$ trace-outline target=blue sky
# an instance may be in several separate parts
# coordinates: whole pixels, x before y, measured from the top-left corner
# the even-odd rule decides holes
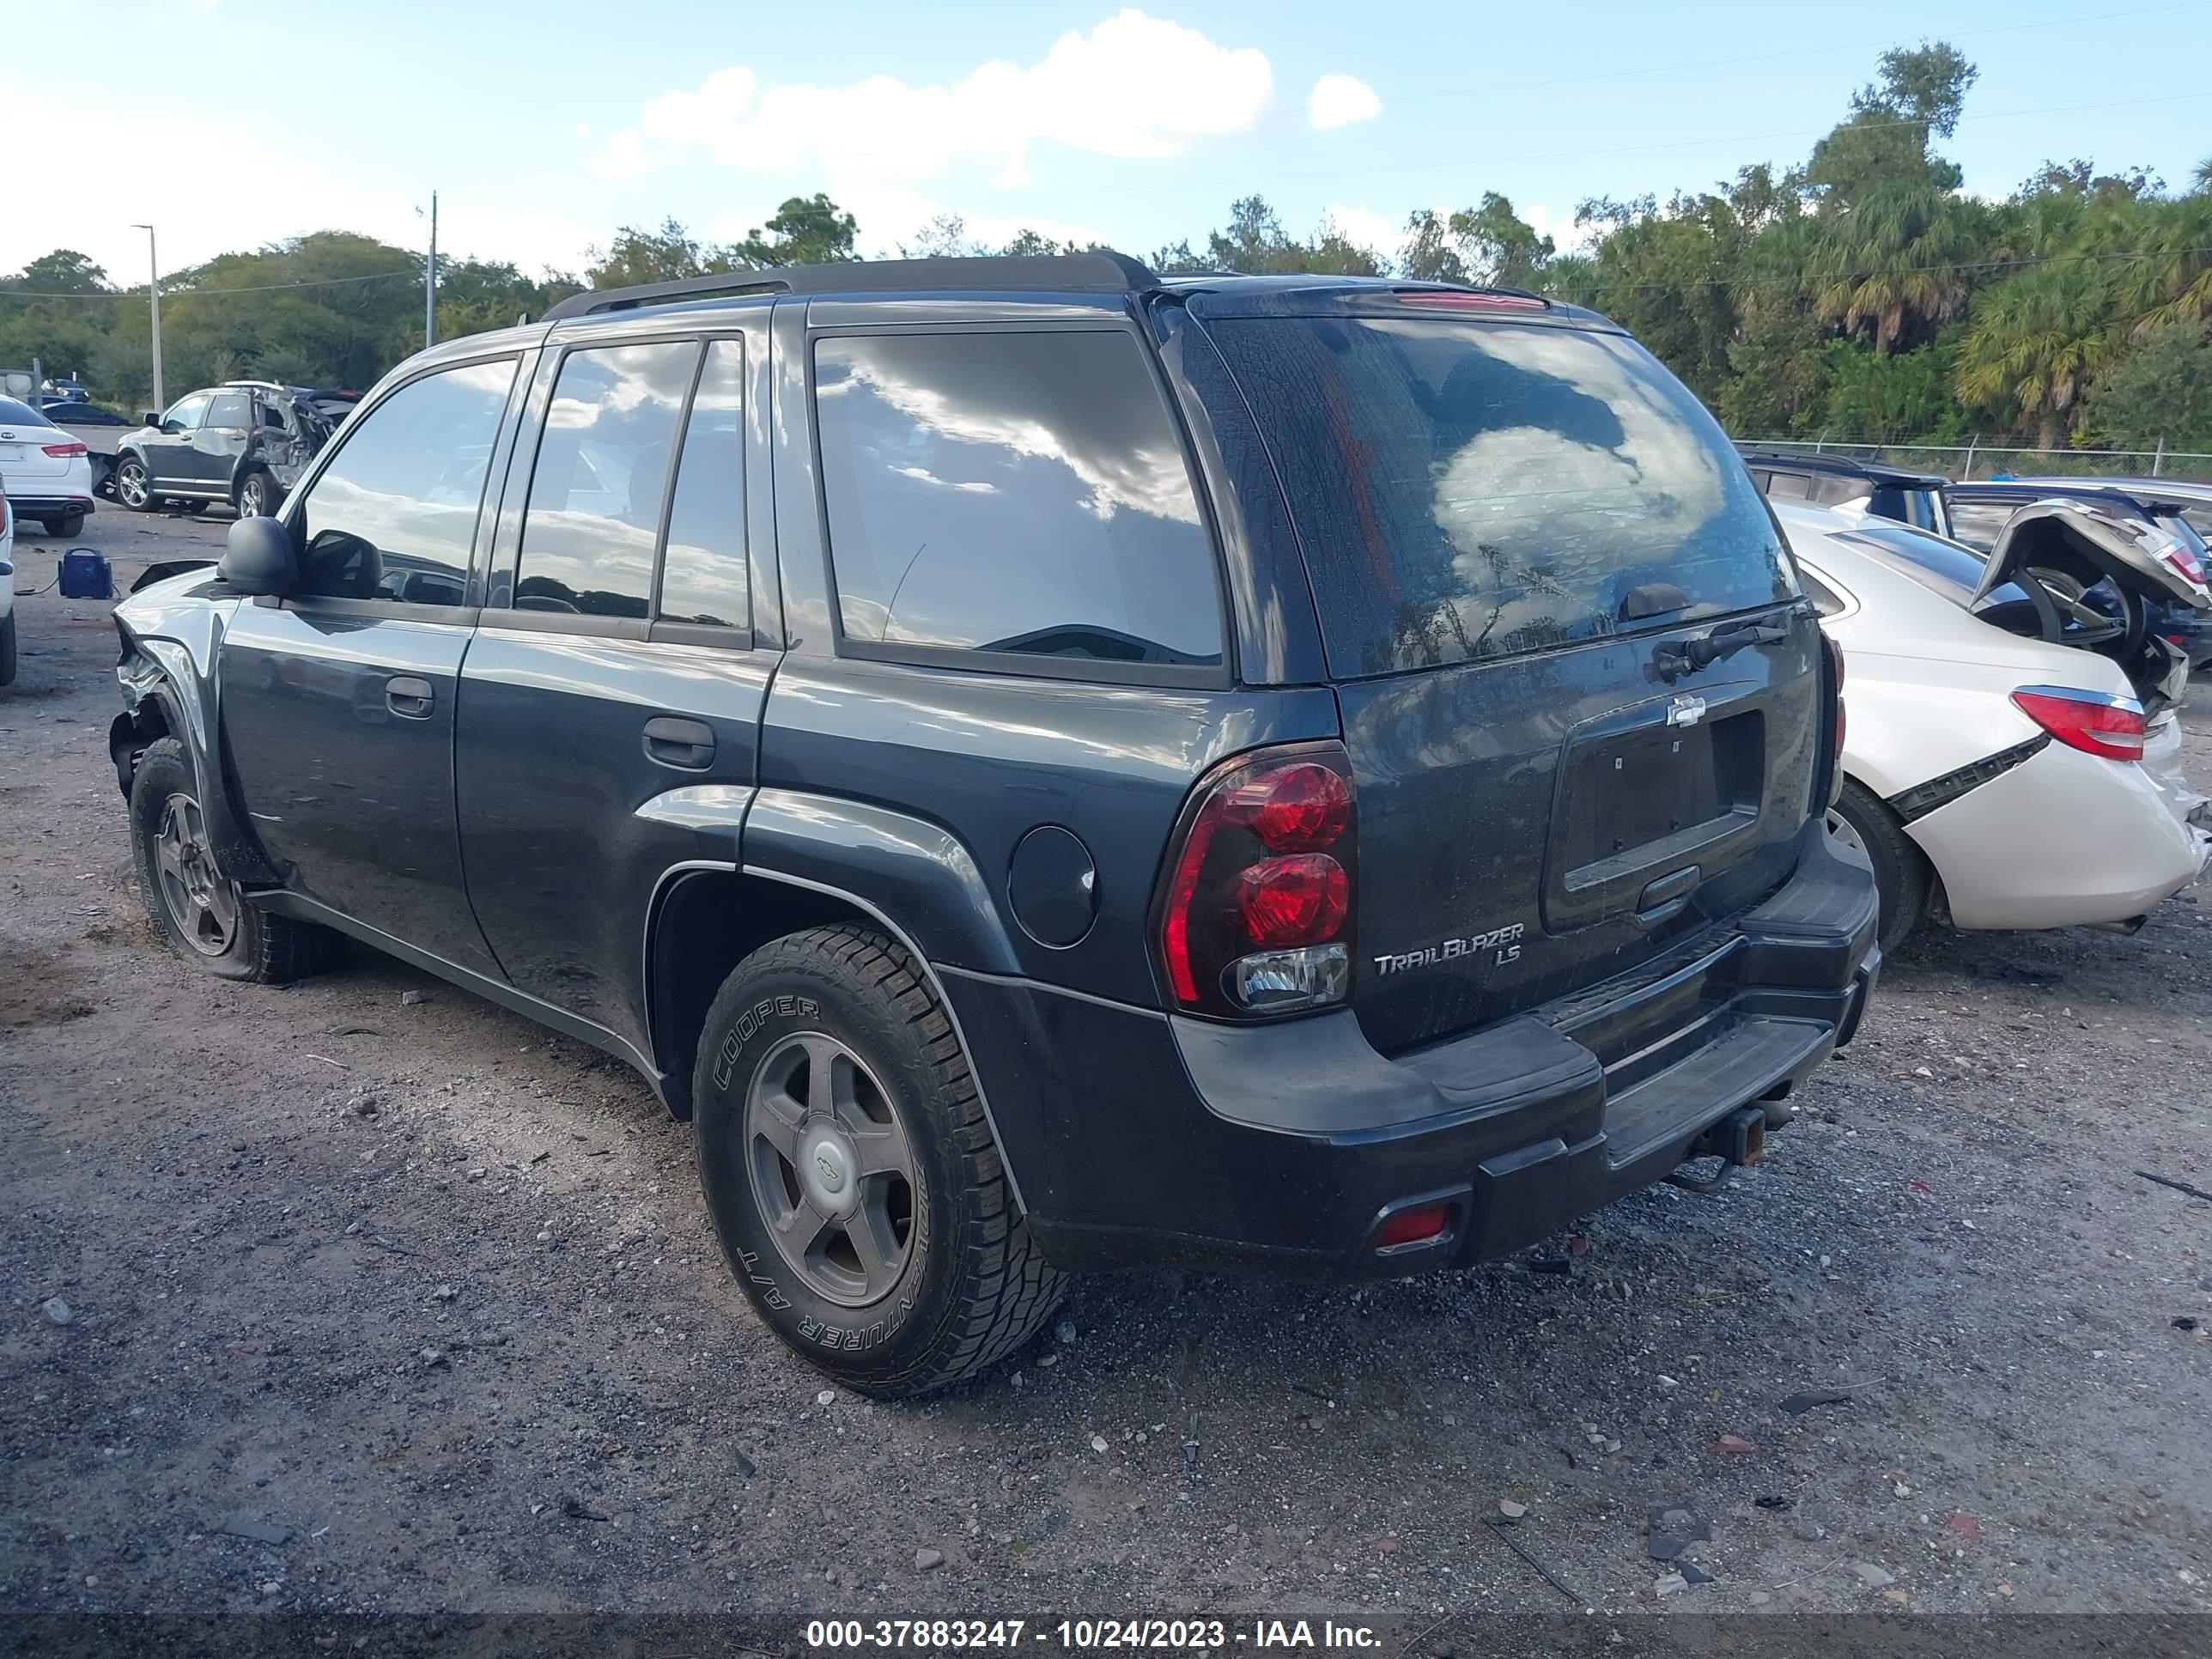
[[[1800,160],[1887,46],[1948,38],[1982,70],[1950,153],[1973,193],[2005,195],[2048,155],[2148,166],[2177,185],[2212,150],[2212,5],[2101,0],[1673,5],[1595,0],[1576,6],[1402,0],[1392,4],[1083,3],[689,5],[663,0],[249,4],[236,0],[110,0],[10,7],[9,62],[58,65],[52,76],[10,76],[10,126],[49,119],[70,161],[9,173],[0,220],[0,271],[59,245],[88,252],[122,280],[143,280],[145,219],[159,225],[164,268],[324,228],[356,229],[419,246],[418,208],[438,189],[444,250],[573,269],[618,226],[676,217],[715,240],[740,236],[789,194],[823,189],[860,216],[863,251],[884,254],[940,211],[995,238],[1021,225],[1104,239],[1137,254],[1219,224],[1232,198],[1259,191],[1301,232],[1330,214],[1360,240],[1393,245],[1410,210],[1462,205],[1498,189],[1541,227],[1568,235],[1578,199],[1703,186],[1754,159]]]

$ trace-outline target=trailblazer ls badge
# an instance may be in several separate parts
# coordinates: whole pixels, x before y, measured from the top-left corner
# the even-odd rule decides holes
[[[1452,938],[1407,954],[1381,954],[1372,958],[1378,974],[1385,975],[1487,953],[1490,967],[1503,967],[1520,959],[1526,924],[1516,923],[1476,935]]]

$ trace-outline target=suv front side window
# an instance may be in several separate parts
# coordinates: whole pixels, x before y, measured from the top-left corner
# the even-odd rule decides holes
[[[699,342],[689,340],[579,349],[562,362],[533,468],[522,527],[514,603],[517,610],[643,620],[647,616],[654,562],[678,423],[699,356]]]
[[[161,418],[159,428],[165,434],[181,434],[197,430],[202,424],[214,395],[208,392],[197,392],[179,400]]]
[[[1118,331],[940,332],[823,337],[814,347],[817,426],[830,550],[844,643],[864,655],[971,652],[1136,666],[1209,667],[1223,662],[1220,611],[1212,538],[1200,514],[1177,433],[1134,337]]]
[[[305,552],[296,594],[449,606],[461,605],[486,475],[516,369],[511,356],[424,374],[386,398],[350,429],[343,447],[301,499],[295,525]]]

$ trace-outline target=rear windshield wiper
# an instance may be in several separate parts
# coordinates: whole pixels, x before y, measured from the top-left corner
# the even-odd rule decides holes
[[[1791,629],[1788,617],[1738,623],[1716,629],[1709,634],[1674,645],[1661,645],[1654,653],[1654,666],[1664,682],[1671,684],[1682,675],[1700,671],[1752,645],[1781,643],[1790,638]]]

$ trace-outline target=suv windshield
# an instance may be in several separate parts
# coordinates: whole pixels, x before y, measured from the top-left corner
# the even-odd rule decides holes
[[[1705,409],[1648,351],[1620,335],[1549,326],[1375,318],[1215,319],[1207,326],[1255,410],[1294,510],[1334,673],[1357,677],[1534,651],[1754,607],[1794,597],[1796,586],[1771,519],[1738,456]]]

